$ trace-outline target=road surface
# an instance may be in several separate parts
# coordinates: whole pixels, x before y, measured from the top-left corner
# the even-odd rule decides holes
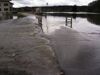
[[[56,62],[54,52],[50,46],[49,44],[49,40],[48,40],[42,36],[41,29],[38,25],[38,24],[35,18],[30,16],[24,17],[25,18],[16,19],[12,20],[0,21],[0,75],[59,75],[60,73],[58,66]]]

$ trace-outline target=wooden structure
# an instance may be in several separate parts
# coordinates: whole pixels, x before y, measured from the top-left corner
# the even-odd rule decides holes
[[[71,29],[72,27],[72,17],[66,17],[66,26],[70,27]]]

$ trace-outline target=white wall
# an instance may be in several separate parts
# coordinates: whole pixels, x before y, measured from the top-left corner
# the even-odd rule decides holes
[[[0,2],[0,7],[1,11],[0,12],[10,12],[11,10],[10,11],[11,8],[9,7],[13,7],[12,6],[10,2]],[[8,6],[4,6],[5,3],[9,5]],[[4,10],[4,9],[8,9],[9,10]]]

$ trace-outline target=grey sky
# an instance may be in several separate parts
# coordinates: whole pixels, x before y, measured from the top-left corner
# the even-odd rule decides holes
[[[95,0],[12,0],[12,3],[14,3],[14,7],[18,7],[29,6],[45,6],[47,2],[48,4],[49,5],[75,5],[73,4],[82,5],[89,5],[87,4],[91,2]]]

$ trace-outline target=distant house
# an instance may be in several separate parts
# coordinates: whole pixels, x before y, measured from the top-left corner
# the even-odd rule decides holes
[[[12,5],[13,5],[10,1],[12,0],[0,0],[0,13],[8,13],[12,12]]]

